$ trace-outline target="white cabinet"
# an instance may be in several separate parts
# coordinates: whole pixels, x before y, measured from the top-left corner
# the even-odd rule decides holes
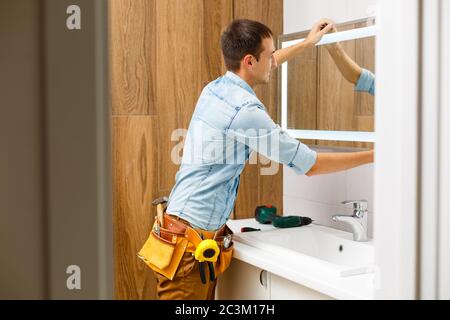
[[[224,274],[219,277],[216,290],[216,300],[266,300],[270,299],[270,280],[267,272],[261,269],[236,259],[233,259],[231,264]]]
[[[281,277],[274,274],[270,274],[270,283],[271,299],[274,300],[329,300],[334,298],[325,295],[319,292],[304,286]]]
[[[216,299],[219,300],[313,300],[321,300],[334,299],[330,297],[311,289],[259,268],[236,259],[234,259],[229,269],[219,278],[216,290]]]

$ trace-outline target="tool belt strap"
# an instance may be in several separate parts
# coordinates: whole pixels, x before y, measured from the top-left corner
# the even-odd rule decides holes
[[[188,248],[187,251],[195,251],[195,249],[199,244],[203,240],[212,239],[216,236],[217,237],[222,236],[225,230],[226,225],[215,231],[210,231],[199,229],[192,228],[186,221],[182,220],[165,213],[163,217],[164,219],[164,227],[162,230],[169,232],[181,237],[185,237],[194,247]],[[203,234],[203,239],[201,237]]]

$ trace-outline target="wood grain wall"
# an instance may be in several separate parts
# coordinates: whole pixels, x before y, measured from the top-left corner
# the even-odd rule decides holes
[[[114,214],[115,298],[120,299],[155,299],[155,280],[150,269],[139,260],[136,255],[148,235],[153,221],[154,209],[150,204],[153,199],[170,193],[178,166],[171,159],[172,148],[179,144],[180,140],[171,141],[171,133],[178,128],[187,128],[198,97],[204,85],[223,74],[225,70],[220,49],[220,36],[222,31],[234,18],[243,17],[258,20],[271,27],[276,36],[282,33],[283,0],[110,0],[110,42],[113,138]],[[234,214],[235,218],[253,217],[255,206],[263,203],[274,204],[282,210],[282,182],[281,169],[276,176],[260,176],[259,170],[263,165],[247,165],[242,177]],[[271,83],[257,90],[257,94],[265,104],[274,120],[278,121],[276,105],[276,74],[274,74]]]
[[[250,164],[246,166],[242,174],[235,209],[235,218],[253,218],[256,205],[269,204],[276,206],[281,214],[283,209],[282,204],[282,166],[272,162],[268,162],[264,157],[258,155],[258,164]],[[283,1],[279,0],[234,0],[234,18],[246,18],[260,21],[270,27],[274,35],[275,42],[279,35],[283,33]],[[271,74],[271,79],[269,84],[258,87],[255,91],[257,95],[267,108],[268,112],[274,121],[278,123],[277,96],[277,80],[278,74],[276,70]],[[276,174],[267,175],[262,174],[265,167],[268,172],[275,172],[268,168],[277,168]]]

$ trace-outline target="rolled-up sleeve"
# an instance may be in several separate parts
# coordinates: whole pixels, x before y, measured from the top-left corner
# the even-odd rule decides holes
[[[252,104],[239,109],[226,131],[227,135],[249,146],[252,150],[257,152],[272,160],[286,165],[294,170],[297,174],[304,174],[308,172],[315,163],[317,158],[317,153],[296,139],[287,134],[279,125],[275,124],[262,105]]]
[[[375,93],[375,77],[373,73],[368,70],[363,68],[360,76],[356,84],[355,89],[357,91],[362,91],[367,92],[372,95],[376,94]]]

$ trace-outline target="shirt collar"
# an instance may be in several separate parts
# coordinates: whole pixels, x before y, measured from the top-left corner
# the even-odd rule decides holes
[[[236,74],[230,71],[227,71],[225,75],[226,78],[228,79],[233,83],[241,87],[246,90],[250,93],[256,96],[256,94],[249,84]]]

